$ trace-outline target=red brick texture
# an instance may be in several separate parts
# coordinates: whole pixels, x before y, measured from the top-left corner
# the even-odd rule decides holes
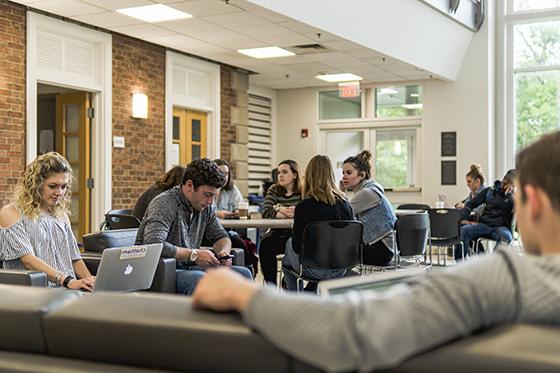
[[[113,74],[112,78],[113,88],[113,136],[122,136],[125,140],[125,148],[113,148],[112,183],[112,209],[132,208],[140,194],[156,180],[164,172],[165,100],[165,49],[159,46],[118,34],[113,34]],[[136,119],[132,118],[131,102],[133,93],[145,93],[148,97],[148,119]]]
[[[231,167],[232,178],[236,177],[235,168],[235,162],[232,162],[231,157],[231,144],[236,143],[236,129],[231,120],[231,107],[236,105],[236,91],[232,87],[232,78],[233,70],[230,66],[221,65],[221,76],[220,80],[221,84],[221,107],[220,111],[221,119],[221,148],[220,150],[221,158],[227,161]]]
[[[16,185],[25,167],[25,143],[26,129],[25,124],[26,102],[26,12],[23,6],[4,0],[0,0],[0,207],[8,203],[11,199]]]

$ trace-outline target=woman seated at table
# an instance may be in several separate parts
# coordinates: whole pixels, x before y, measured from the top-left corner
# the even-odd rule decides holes
[[[174,166],[145,191],[141,195],[135,205],[132,214],[135,216],[141,221],[143,218],[146,210],[151,201],[157,196],[163,192],[177,185],[181,184],[182,178],[186,168],[182,166]]]
[[[349,157],[343,162],[343,176],[341,182],[341,190],[351,189],[354,193],[350,201],[354,213],[357,219],[363,223],[364,229],[363,238],[364,236],[363,262],[368,265],[385,266],[393,259],[393,238],[392,233],[396,220],[396,216],[391,204],[385,196],[383,186],[371,179],[371,168],[370,164],[371,156],[369,151],[365,150],[357,155]]]
[[[81,289],[89,291],[93,289],[95,280],[81,258],[68,216],[71,197],[72,170],[67,160],[58,153],[50,152],[39,156],[27,166],[15,192],[15,201],[0,210],[0,258],[5,269],[24,269],[45,272],[49,287],[64,287],[77,290]]]
[[[300,267],[300,257],[302,249],[304,228],[311,222],[328,220],[354,220],[352,209],[344,193],[338,190],[329,157],[325,155],[316,155],[309,162],[305,171],[305,181],[303,189],[303,200],[295,207],[294,222],[292,230],[292,238],[287,241],[283,261],[284,279],[289,290],[297,290],[297,280],[290,272],[290,270],[298,272]],[[311,278],[318,281],[343,276],[345,271],[305,266],[302,274],[307,278]]]
[[[466,175],[466,179],[467,185],[470,191],[468,196],[463,200],[455,205],[456,208],[461,209],[465,208],[465,204],[475,198],[480,192],[486,188],[484,181],[484,177],[482,173],[481,166],[478,164],[472,164],[469,171]],[[479,216],[481,216],[484,210],[485,204],[482,204],[472,211]]]
[[[295,206],[301,201],[301,186],[300,175],[297,163],[292,160],[284,160],[278,164],[278,181],[268,189],[263,203],[262,212],[263,218],[275,219],[292,219],[294,216]],[[286,241],[291,237],[291,229],[273,229],[266,233],[261,241],[259,251],[259,256],[265,281],[276,284],[277,262],[276,255],[284,253]]]
[[[243,200],[243,196],[237,186],[233,182],[230,172],[230,167],[227,161],[220,159],[216,159],[213,161],[217,164],[219,169],[226,175],[227,181],[225,186],[220,191],[215,203],[216,207],[216,215],[221,219],[235,218],[239,216],[239,213],[237,209],[239,202]],[[244,250],[245,265],[253,265],[253,269],[255,276],[258,271],[258,259],[255,252],[249,249],[245,241],[246,238],[243,237],[235,231],[230,229],[227,229],[233,248],[240,248]],[[253,243],[252,247],[256,247]]]

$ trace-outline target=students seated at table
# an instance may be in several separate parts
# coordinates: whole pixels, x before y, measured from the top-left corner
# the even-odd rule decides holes
[[[146,210],[151,201],[158,195],[165,191],[170,189],[175,186],[180,184],[186,167],[180,166],[174,166],[145,191],[140,196],[133,209],[132,214],[142,221]]]
[[[487,187],[484,183],[484,177],[482,173],[481,166],[478,164],[472,164],[469,171],[466,175],[466,182],[469,189],[469,193],[467,197],[462,201],[455,204],[455,208],[461,209],[465,207],[465,203],[471,200],[479,194],[483,190]],[[482,215],[485,205],[483,204],[472,210],[479,215]]]
[[[297,163],[292,160],[284,160],[278,164],[278,181],[268,189],[262,208],[262,218],[292,219],[294,216],[295,207],[301,200],[301,188],[300,174]],[[284,253],[286,241],[291,237],[292,229],[271,229],[262,239],[259,248],[259,257],[265,281],[276,284],[277,264],[276,255]]]
[[[215,159],[214,161],[220,170],[226,177],[227,181],[224,187],[220,191],[215,203],[216,209],[216,216],[221,219],[225,219],[238,217],[239,215],[237,208],[239,202],[243,200],[243,197],[237,186],[235,186],[231,177],[229,162],[221,159]],[[232,243],[232,247],[236,248],[240,248],[244,250],[245,265],[252,265],[255,275],[258,271],[258,259],[255,252],[251,251],[248,247],[245,241],[246,238],[242,237],[236,231],[226,229]],[[255,247],[255,245],[250,246]]]
[[[24,269],[45,272],[49,287],[63,287],[76,290],[81,289],[91,292],[96,281],[81,258],[69,219],[71,198],[72,170],[67,160],[61,155],[55,152],[50,152],[39,156],[27,166],[17,186],[14,201],[0,210],[0,260],[4,269]]]
[[[343,174],[340,186],[343,191],[351,189],[354,193],[350,201],[353,211],[357,219],[363,223],[364,231],[363,263],[369,265],[386,266],[393,257],[393,239],[392,232],[396,221],[396,217],[393,207],[385,195],[383,187],[378,183],[371,179],[371,168],[370,164],[371,156],[369,151],[365,150],[358,154],[347,158],[343,164]]]
[[[221,172],[216,164],[211,160],[205,158],[192,161],[187,167],[184,173],[181,184],[170,189],[155,197],[149,205],[137,233],[136,240],[137,245],[163,243],[162,257],[173,257],[177,259],[177,269],[176,284],[178,293],[191,294],[200,279],[204,276],[206,269],[217,266],[226,266],[231,268],[244,276],[252,279],[252,274],[247,268],[239,266],[232,266],[232,261],[229,257],[231,246],[231,242],[226,232],[216,217],[213,202],[219,191],[226,183],[225,175]],[[201,248],[202,238],[207,237],[213,248]]]
[[[494,239],[494,240],[508,244],[512,241],[512,233],[511,229],[514,210],[514,195],[513,197],[515,170],[511,169],[506,173],[502,181],[496,180],[493,186],[483,190],[471,200],[466,202],[464,207],[461,212],[462,224],[460,231],[460,237],[462,241],[466,252],[468,252],[469,244],[481,237]],[[455,259],[462,259],[461,247],[457,247],[455,250]],[[483,204],[485,205],[482,215],[479,215],[473,210]]]
[[[316,155],[309,162],[305,171],[305,181],[303,189],[303,200],[296,205],[292,230],[292,238],[287,241],[283,263],[284,279],[289,290],[297,290],[297,279],[288,271],[290,270],[298,272],[300,267],[300,257],[302,249],[304,229],[308,224],[316,221],[333,220],[354,220],[352,209],[344,193],[338,190],[335,180],[330,159],[325,155]],[[304,277],[320,280],[344,276],[345,271],[305,266],[303,270]]]
[[[510,250],[498,250],[496,254],[454,267],[447,271],[434,271],[412,288],[404,288],[381,295],[373,292],[353,292],[333,298],[324,298],[279,293],[271,289],[262,288],[237,276],[218,270],[211,272],[201,282],[192,300],[196,307],[224,311],[236,310],[242,313],[244,322],[285,352],[323,370],[367,372],[396,365],[411,356],[486,328],[513,323],[537,323],[560,326],[560,180],[560,132],[555,132],[523,150],[518,156],[516,164],[519,172],[516,210],[519,229],[526,251],[532,255],[521,256]]]

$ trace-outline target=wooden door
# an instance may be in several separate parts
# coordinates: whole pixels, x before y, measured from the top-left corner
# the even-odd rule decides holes
[[[91,120],[88,113],[90,106],[90,94],[85,92],[77,93],[62,94],[56,96],[56,151],[65,156],[73,169],[74,179],[72,185],[72,197],[71,208],[72,214],[70,218],[72,229],[79,243],[83,235],[91,231],[90,213],[91,193],[91,161]]]
[[[173,109],[173,144],[179,147],[179,164],[185,166],[193,160],[206,157],[207,153],[207,113],[177,108]]]

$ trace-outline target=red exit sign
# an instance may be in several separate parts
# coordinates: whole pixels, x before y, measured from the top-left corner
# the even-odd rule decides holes
[[[359,97],[360,95],[360,85],[359,81],[356,81],[352,82],[340,82],[339,85],[339,97],[347,98],[354,97]]]

